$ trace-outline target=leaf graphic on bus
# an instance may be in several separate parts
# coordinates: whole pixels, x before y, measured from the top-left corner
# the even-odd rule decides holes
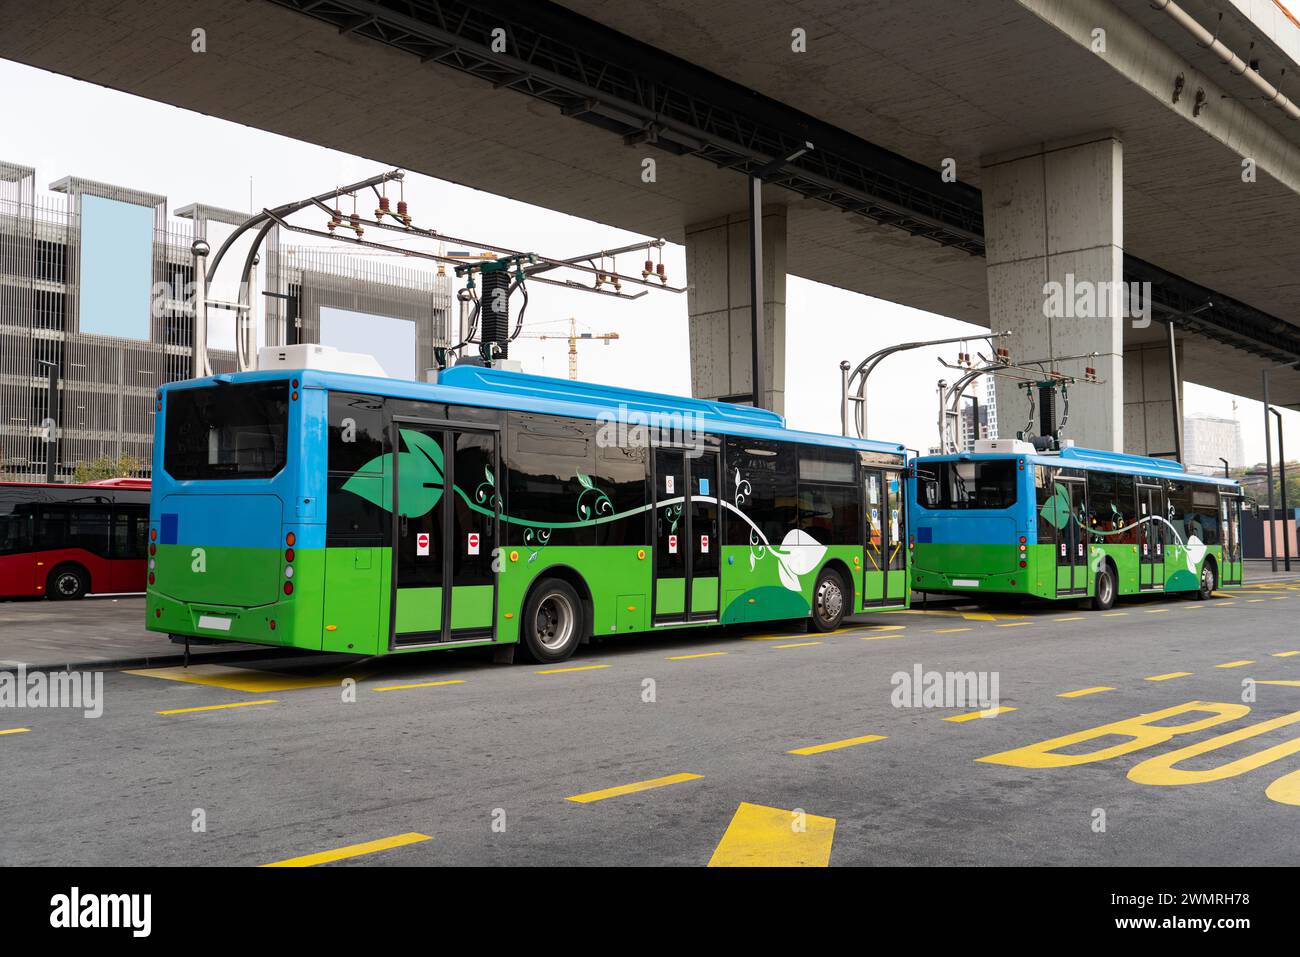
[[[399,454],[399,497],[402,513],[414,518],[425,515],[436,506],[443,493],[443,458],[441,446],[435,439],[419,431],[402,429],[400,435],[408,450]],[[365,464],[343,485],[343,489],[391,512],[391,453],[378,457]]]
[[[1043,503],[1040,512],[1042,519],[1054,528],[1060,530],[1065,528],[1070,522],[1072,515],[1072,508],[1069,494],[1065,487],[1058,483],[1054,487],[1054,491],[1051,497]]]
[[[785,587],[794,591],[801,591],[799,576],[806,575],[818,566],[828,549],[803,531],[795,529],[787,533],[783,539],[780,548],[771,550],[778,560],[780,580]]]
[[[1197,567],[1204,558],[1208,547],[1194,534],[1189,536],[1186,548],[1188,569],[1192,574],[1196,574]]]

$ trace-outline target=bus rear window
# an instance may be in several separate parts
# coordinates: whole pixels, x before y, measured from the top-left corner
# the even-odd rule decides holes
[[[266,478],[277,474],[285,464],[288,415],[288,384],[285,380],[224,385],[198,389],[177,390],[168,393],[164,447],[164,468],[174,479],[188,480]]]
[[[1017,472],[1015,460],[1000,460],[921,463],[919,476],[920,504],[928,509],[1004,509],[1015,504],[1017,497]]]

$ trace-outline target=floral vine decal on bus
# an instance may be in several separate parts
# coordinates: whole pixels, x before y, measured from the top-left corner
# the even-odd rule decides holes
[[[596,486],[591,478],[579,471],[575,473],[578,481],[583,487],[583,491],[579,495],[576,506],[578,517],[583,520],[587,520],[600,516],[608,517],[613,515],[613,505],[607,494]],[[591,497],[591,503],[587,502],[588,497]]]
[[[827,550],[826,546],[818,542],[810,535],[798,529],[790,530],[784,537],[779,548],[772,546],[760,529],[743,511],[742,506],[752,493],[751,483],[743,478],[738,467],[733,474],[733,505],[722,504],[749,524],[750,568],[754,569],[758,560],[765,558],[769,552],[777,560],[779,580],[789,590],[803,592],[799,579],[818,567]]]

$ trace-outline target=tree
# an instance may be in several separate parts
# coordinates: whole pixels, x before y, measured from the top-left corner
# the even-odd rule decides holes
[[[121,477],[128,477],[139,471],[141,467],[139,460],[127,455],[122,455],[116,458],[104,455],[89,463],[82,462],[76,465],[74,473],[74,482],[83,483]]]

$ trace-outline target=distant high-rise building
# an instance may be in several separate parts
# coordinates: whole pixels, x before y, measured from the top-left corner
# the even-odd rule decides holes
[[[972,391],[977,398],[977,402],[968,401],[963,403],[959,419],[959,430],[958,443],[962,451],[972,451],[977,439],[998,438],[997,423],[996,386],[994,377],[986,375],[980,377],[972,387]]]
[[[1245,466],[1240,422],[1234,419],[1202,414],[1187,414],[1184,418],[1184,463],[1189,471],[1205,474],[1223,473],[1223,462],[1219,459],[1226,459],[1231,469]]]

